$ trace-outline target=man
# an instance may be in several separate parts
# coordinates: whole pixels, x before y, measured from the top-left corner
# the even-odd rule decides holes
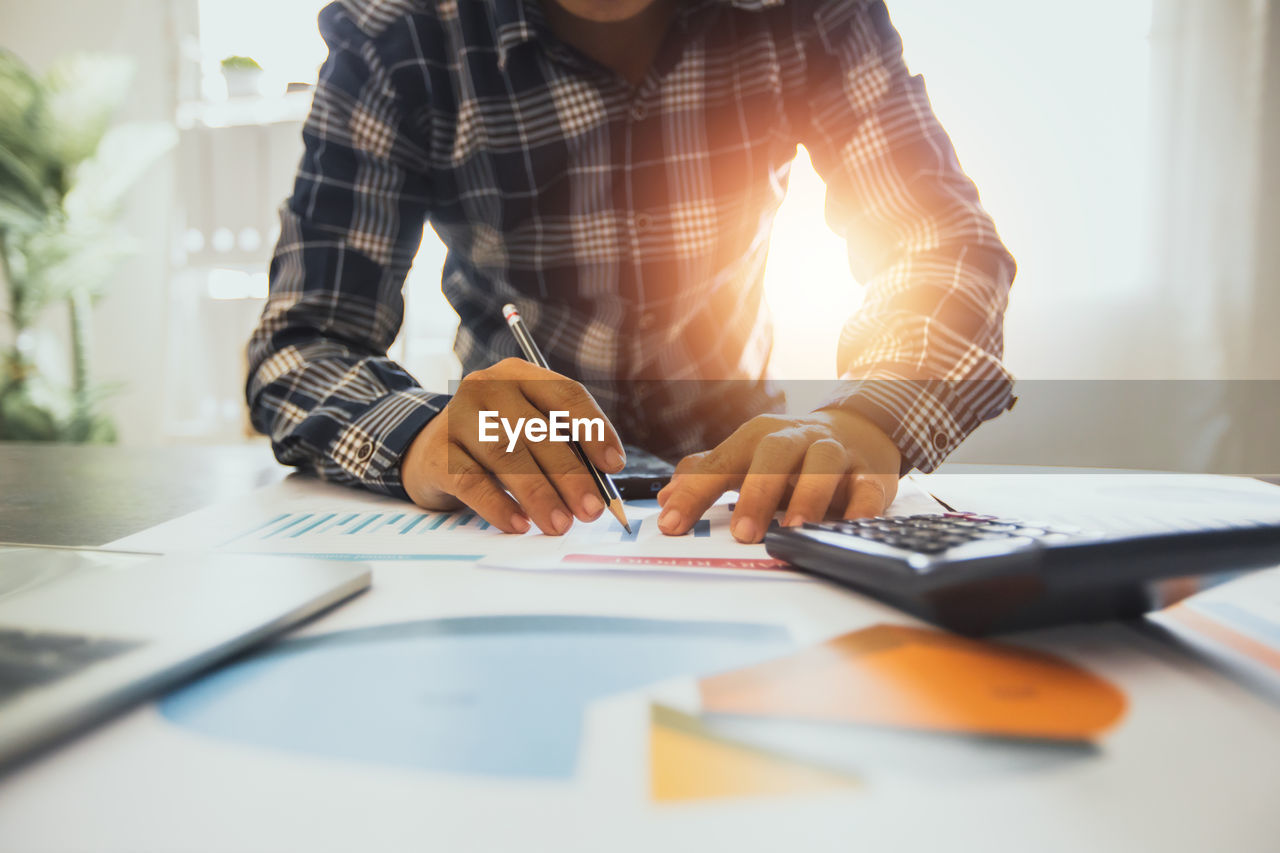
[[[660,495],[662,532],[683,535],[727,489],[741,491],[730,529],[741,542],[758,542],[778,509],[786,522],[878,515],[892,502],[902,472],[935,467],[974,427],[1009,407],[1011,381],[1001,365],[1004,308],[1015,267],[934,116],[921,80],[909,76],[888,12],[879,0],[344,0],[323,10],[319,24],[330,49],[304,132],[306,147],[272,267],[270,298],[250,346],[248,397],[256,427],[272,437],[279,461],[441,510],[465,503],[502,531],[564,533],[576,519],[596,519],[605,508],[583,468],[564,444],[481,442],[480,412],[537,419],[557,410],[575,417],[608,416],[610,427],[586,452],[603,470],[616,473],[624,465],[620,438],[680,462],[675,479]],[[869,286],[864,306],[842,333],[837,374],[846,381],[827,406],[803,418],[776,416],[781,399],[765,378],[772,337],[761,285],[770,229],[798,143],[805,145],[828,187],[827,220],[848,242],[854,272]],[[403,320],[402,285],[427,219],[448,248],[442,285],[461,322],[455,345],[465,376],[453,396],[423,390],[385,355]],[[524,363],[500,311],[508,301],[521,309],[552,370]]]

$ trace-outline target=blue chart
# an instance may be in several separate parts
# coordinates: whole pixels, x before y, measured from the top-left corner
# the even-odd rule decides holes
[[[469,530],[482,531],[490,528],[490,524],[469,511],[453,513],[413,512],[385,512],[343,513],[333,512],[283,513],[263,524],[238,534],[224,544],[246,541],[265,541],[275,539],[295,540],[305,538],[309,539],[325,535],[356,536],[362,533],[371,534],[421,535],[438,530]]]
[[[530,778],[571,778],[576,765],[584,707],[594,699],[677,676],[711,674],[783,654],[792,647],[785,629],[767,625],[548,615],[475,617],[418,621],[285,641],[262,653],[222,669],[160,700],[160,714],[175,724],[207,735],[274,749],[439,772]]]
[[[306,512],[284,512],[245,526],[220,543],[217,547],[236,552],[312,555],[336,559],[361,560],[477,560],[507,536],[472,511],[431,512],[408,506],[407,510],[367,511],[318,510]],[[634,518],[630,534],[615,520],[606,516],[592,523],[577,523],[561,542],[573,541],[575,547],[636,543],[645,537],[661,536],[652,519]],[[688,535],[697,538],[711,538],[711,521],[700,520]]]
[[[501,533],[472,511],[429,512],[411,508],[407,511],[320,511],[279,513],[263,523],[252,525],[225,540],[219,547],[233,551],[281,554],[308,554],[337,559],[381,560],[439,560],[478,559],[484,548],[476,538]]]
[[[611,533],[618,535],[620,542],[636,542],[645,523],[643,518],[631,521],[632,531],[628,534],[618,521],[612,521],[610,529]],[[705,519],[697,521],[689,534],[697,538],[709,538],[711,534],[710,520]]]

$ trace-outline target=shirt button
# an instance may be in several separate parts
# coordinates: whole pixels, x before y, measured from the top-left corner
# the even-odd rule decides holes
[[[357,455],[358,460],[363,461],[368,459],[373,453],[373,446],[371,442],[366,442],[358,448]]]
[[[637,233],[646,233],[652,226],[652,217],[646,213],[642,212],[635,215],[634,220],[634,226]]]
[[[632,106],[631,113],[632,119],[638,122],[643,121],[647,116],[648,112],[646,107],[641,103],[637,103]]]
[[[945,432],[939,431],[934,435],[934,444],[936,449],[943,450],[947,448],[949,444],[949,437]]]

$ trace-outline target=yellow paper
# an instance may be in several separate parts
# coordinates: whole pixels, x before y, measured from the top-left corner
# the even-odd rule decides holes
[[[651,798],[657,802],[679,802],[736,797],[790,795],[853,787],[858,783],[849,776],[813,766],[711,734],[694,718],[661,706],[652,706],[650,742]]]

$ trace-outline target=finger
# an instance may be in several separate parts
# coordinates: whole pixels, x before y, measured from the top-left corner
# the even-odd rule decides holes
[[[555,488],[529,452],[527,445],[519,444],[509,453],[505,449],[493,450],[494,445],[480,445],[488,450],[488,454],[480,459],[502,483],[518,503],[523,512],[545,533],[552,535],[562,535],[572,526],[572,514]]]
[[[789,527],[798,526],[806,522],[815,522],[824,519],[850,467],[849,455],[841,443],[833,439],[822,439],[809,446],[805,454],[800,476],[796,482],[783,524]]]
[[[676,486],[679,475],[674,475],[658,492],[655,497],[660,507],[664,507],[667,500]]]
[[[521,381],[520,390],[530,403],[540,411],[564,419],[562,429],[573,435],[596,466],[609,473],[620,472],[625,465],[625,454],[621,440],[607,417],[586,388],[580,383],[541,368],[534,368],[542,373]]]
[[[521,510],[519,506],[499,485],[495,478],[461,446],[450,443],[448,449],[449,461],[447,475],[450,479],[450,492],[493,526],[507,533],[526,533],[530,528],[530,520]]]
[[[853,476],[851,494],[843,518],[850,519],[872,518],[882,516],[889,504],[884,476],[859,473]]]
[[[575,516],[584,521],[593,521],[603,513],[605,505],[593,476],[588,472],[581,459],[568,445],[559,443],[535,443],[529,445],[529,449],[539,467],[547,477]]]
[[[809,441],[799,430],[784,430],[763,437],[757,444],[748,472],[741,485],[739,498],[730,523],[731,533],[740,543],[753,544],[761,541],[782,501],[789,484],[790,476],[803,462]]]
[[[668,535],[684,535],[724,492],[736,486],[740,475],[735,476],[732,472],[742,470],[747,466],[735,462],[736,458],[746,456],[745,449],[728,446],[735,440],[731,437],[714,450],[688,457],[677,467],[678,474],[668,486],[658,521],[660,531]]]
[[[676,487],[683,476],[696,468],[708,455],[709,451],[695,454],[691,454],[684,457],[678,462],[671,478],[668,482],[658,493],[656,497],[660,507],[665,506],[665,502]]]
[[[518,440],[517,448],[524,448],[533,459],[537,467],[550,482],[571,514],[585,521],[593,521],[606,509],[594,479],[580,458],[569,443],[547,440],[530,442],[526,436]],[[518,423],[520,419],[542,418],[543,414],[521,395],[517,403],[504,405],[503,416]],[[508,466],[507,457],[515,455],[515,451],[507,452],[509,436],[504,436],[495,469],[501,473]],[[511,473],[532,473],[527,467]]]

